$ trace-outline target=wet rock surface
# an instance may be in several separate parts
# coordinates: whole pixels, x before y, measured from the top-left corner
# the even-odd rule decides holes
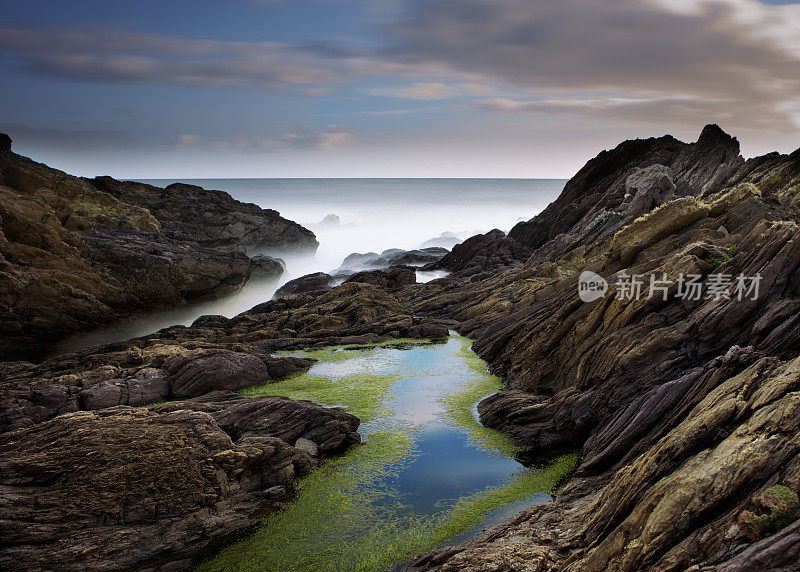
[[[331,290],[338,282],[336,278],[326,273],[319,272],[310,274],[291,280],[279,288],[275,293],[274,298],[280,298],[298,295],[299,294],[319,292]]]
[[[377,270],[360,272],[353,275],[344,282],[349,283],[360,283],[371,284],[385,288],[389,290],[396,290],[412,284],[416,284],[416,272],[415,268],[407,266],[397,266],[384,270]]]
[[[348,277],[360,272],[388,269],[397,266],[406,266],[419,267],[435,263],[450,252],[446,247],[432,246],[413,250],[406,250],[395,248],[386,250],[379,254],[374,252],[364,253],[354,253],[346,257],[341,266],[331,273],[337,277]]]

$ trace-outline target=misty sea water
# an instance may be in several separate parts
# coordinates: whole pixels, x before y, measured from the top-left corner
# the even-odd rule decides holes
[[[320,245],[315,255],[298,256],[285,252],[249,252],[250,255],[267,254],[283,258],[287,269],[279,281],[263,282],[250,281],[240,292],[226,298],[136,317],[98,331],[76,334],[58,345],[53,353],[61,353],[147,334],[175,324],[188,325],[203,314],[218,314],[232,317],[270,299],[281,285],[292,279],[314,272],[330,272],[339,267],[346,256],[352,253],[381,252],[389,248],[416,249],[444,234],[462,239],[497,228],[507,232],[517,223],[532,218],[559,195],[566,181],[557,179],[192,179],[170,180],[157,179],[139,181],[160,187],[179,182],[227,192],[237,200],[276,210],[283,216],[313,230]],[[329,213],[339,217],[339,225],[320,224]]]

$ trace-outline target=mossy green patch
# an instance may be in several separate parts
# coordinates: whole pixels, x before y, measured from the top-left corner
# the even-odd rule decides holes
[[[736,249],[736,245],[732,245],[725,248],[725,255],[718,257],[710,257],[705,260],[715,269],[719,267],[723,264],[731,260]]]
[[[255,397],[267,395],[275,395],[313,401],[328,406],[341,406],[364,422],[372,420],[384,410],[383,402],[389,393],[393,384],[404,376],[400,373],[384,374],[356,374],[346,375],[335,380],[306,373],[293,374],[279,380],[243,389],[238,393],[250,397]]]
[[[800,500],[795,492],[783,485],[774,485],[755,497],[754,501],[759,508],[769,512],[765,514],[756,514],[750,511],[743,511],[739,517],[739,523],[747,536],[754,541],[780,530],[789,524],[794,520],[800,505]]]
[[[369,440],[300,480],[297,485],[297,499],[284,511],[270,515],[254,535],[225,549],[198,567],[202,571],[219,571],[249,569],[276,571],[379,571],[440,545],[478,525],[483,516],[510,503],[522,501],[542,492],[549,492],[578,464],[578,454],[563,456],[545,469],[537,472],[527,471],[513,476],[503,485],[459,499],[452,508],[436,515],[424,517],[399,513],[395,506],[374,503],[390,494],[379,485],[409,458],[413,449],[413,436],[403,432],[378,432],[370,435]]]
[[[469,432],[471,442],[476,446],[494,455],[511,456],[522,449],[513,443],[509,437],[498,431],[485,427],[476,420],[472,411],[472,406],[484,398],[503,389],[503,380],[487,371],[485,362],[471,350],[472,339],[460,336],[452,336],[461,341],[462,345],[456,355],[467,365],[473,376],[471,379],[465,380],[462,388],[440,399],[441,403],[445,406],[445,414],[450,421]]]
[[[362,352],[380,348],[391,347],[396,347],[400,348],[424,345],[429,345],[442,343],[442,340],[423,338],[418,339],[412,338],[394,338],[385,341],[364,345],[349,345],[327,346],[321,348],[295,351],[279,351],[274,354],[277,357],[294,356],[314,359],[326,363],[332,363],[344,361],[351,359]]]

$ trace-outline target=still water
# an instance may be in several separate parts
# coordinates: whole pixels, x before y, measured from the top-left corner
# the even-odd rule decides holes
[[[513,515],[532,504],[547,502],[556,483],[576,465],[577,455],[566,455],[534,469],[521,465],[515,458],[516,448],[501,434],[478,424],[475,414],[475,402],[499,389],[502,381],[486,372],[485,365],[470,349],[470,340],[452,333],[445,343],[425,344],[410,342],[404,345],[315,351],[312,356],[321,360],[307,373],[242,391],[247,395],[286,395],[344,407],[365,420],[360,429],[364,442],[296,483],[295,495],[284,510],[267,516],[254,535],[225,548],[201,565],[202,570],[231,570],[252,569],[281,571],[332,570],[386,570],[417,554],[476,534],[485,525]]]

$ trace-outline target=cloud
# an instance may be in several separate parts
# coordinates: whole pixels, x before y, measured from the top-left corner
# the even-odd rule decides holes
[[[192,134],[180,134],[178,138],[176,145],[178,147],[188,147],[194,145],[199,139],[198,135]]]
[[[33,127],[14,123],[0,123],[0,131],[9,135],[16,146],[52,149],[68,148],[75,151],[90,152],[111,148],[122,149],[131,149],[143,144],[141,140],[131,133],[123,130],[77,130]]]
[[[526,100],[499,97],[483,99],[476,102],[477,107],[503,113],[546,114],[572,114],[597,118],[652,123],[656,121],[672,125],[677,124],[697,126],[712,120],[754,129],[770,129],[774,131],[792,133],[797,131],[800,126],[798,110],[794,106],[764,102],[751,102],[734,106],[730,101],[705,100],[688,96],[643,98],[625,97],[593,97]],[[785,115],[790,121],[774,121],[776,115]]]
[[[172,148],[177,149],[191,148],[195,150],[220,152],[231,151],[242,153],[281,152],[295,150],[326,150],[340,147],[355,141],[355,137],[349,128],[337,125],[329,125],[322,129],[299,129],[274,137],[262,137],[237,135],[220,137],[206,137],[193,134],[182,134],[173,139]]]
[[[240,42],[175,38],[163,35],[131,32],[99,27],[26,28],[0,24],[0,49],[9,52],[19,69],[30,74],[76,81],[106,83],[162,83],[201,86],[255,87],[275,87],[334,83],[351,73],[350,69],[358,63],[338,54],[326,54],[324,47],[295,46],[271,42]]]
[[[679,10],[664,0],[558,0],[420,0],[411,14],[390,26],[395,39],[386,56],[410,66],[418,62],[476,82],[519,91],[519,101],[534,100],[520,105],[484,102],[483,106],[513,112],[560,110],[627,118],[665,111],[665,122],[676,116],[702,121],[722,117],[731,117],[734,126],[766,127],[784,130],[792,126],[791,102],[797,101],[800,90],[800,57],[793,51],[798,42],[797,27],[777,25],[781,22],[800,22],[800,5],[768,6],[752,0],[697,0]],[[606,97],[623,97],[628,101],[610,101]]]
[[[478,84],[447,84],[440,82],[419,82],[411,85],[388,88],[375,88],[366,90],[367,94],[376,96],[409,99],[429,100],[481,95],[485,95],[491,91],[491,89]]]
[[[299,130],[285,134],[284,136],[278,139],[269,139],[261,142],[262,147],[278,150],[309,149],[318,149],[325,150],[335,148],[350,142],[353,140],[353,135],[350,130],[344,127],[335,125],[329,125],[323,130],[318,131],[308,130]]]
[[[309,88],[305,88],[298,91],[300,94],[307,97],[322,97],[329,94],[331,91],[331,89],[326,87],[313,87]]]
[[[0,51],[23,73],[72,81],[107,83],[173,84],[206,87],[285,89],[310,97],[325,97],[334,85],[359,82],[359,91],[371,96],[415,100],[472,99],[479,108],[508,114],[561,113],[664,124],[722,122],[729,128],[750,128],[784,132],[797,131],[800,116],[800,4],[769,5],[753,0],[444,0],[386,0],[393,7],[368,41],[298,44],[191,39],[97,27],[34,28],[0,24]],[[316,145],[313,133],[302,132],[273,140],[274,145]],[[343,143],[330,133],[321,139]]]

